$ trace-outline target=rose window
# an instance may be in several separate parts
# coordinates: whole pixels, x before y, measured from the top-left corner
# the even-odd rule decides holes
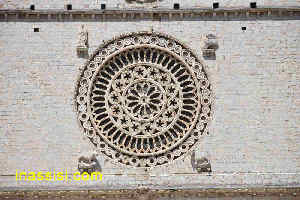
[[[143,32],[124,35],[107,42],[98,48],[85,67],[80,76],[76,85],[75,100],[75,105],[80,125],[84,133],[97,148],[101,152],[116,162],[139,167],[151,167],[168,163],[182,156],[195,147],[202,137],[203,133],[207,133],[208,123],[211,118],[211,88],[205,72],[198,58],[184,45],[178,41],[164,34]]]

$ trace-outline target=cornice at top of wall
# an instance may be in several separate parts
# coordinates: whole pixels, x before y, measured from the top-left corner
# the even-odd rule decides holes
[[[109,20],[111,19],[116,20],[120,19],[135,20],[147,19],[152,20],[202,20],[229,20],[245,18],[244,19],[275,18],[281,18],[286,17],[294,19],[300,19],[300,7],[261,7],[257,8],[239,7],[233,8],[221,8],[215,9],[209,8],[205,8],[173,9],[163,9],[159,8],[147,9],[105,9],[106,10],[92,9],[69,10],[59,9],[37,10],[22,9],[0,10],[0,21],[11,21],[33,20],[66,21],[89,20]]]

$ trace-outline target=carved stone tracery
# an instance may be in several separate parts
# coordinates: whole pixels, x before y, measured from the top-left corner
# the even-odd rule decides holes
[[[151,167],[168,163],[182,156],[192,149],[199,140],[202,134],[207,132],[207,124],[211,118],[211,88],[206,74],[200,61],[186,46],[169,36],[163,34],[150,32],[142,32],[124,35],[107,42],[101,46],[87,64],[81,74],[76,85],[75,104],[80,125],[86,135],[97,148],[101,152],[117,162],[138,167]]]

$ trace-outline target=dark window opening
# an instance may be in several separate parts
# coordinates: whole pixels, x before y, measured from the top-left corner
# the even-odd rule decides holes
[[[250,5],[251,8],[257,8],[256,2],[251,2]]]
[[[102,10],[106,9],[106,4],[101,4],[101,9],[104,9]]]
[[[67,5],[67,10],[72,10],[72,5],[70,4]]]
[[[35,5],[30,5],[30,10],[35,10]]]
[[[39,32],[39,28],[34,28],[34,32]]]
[[[244,31],[246,30],[246,27],[244,27],[240,28]]]
[[[180,4],[178,3],[174,3],[174,9],[178,10],[179,8],[180,10]]]
[[[219,3],[213,3],[213,9],[215,9],[219,8]]]

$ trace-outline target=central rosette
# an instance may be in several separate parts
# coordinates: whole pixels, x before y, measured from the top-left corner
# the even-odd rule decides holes
[[[145,63],[146,64],[136,64],[128,66],[119,71],[119,72],[112,81],[108,95],[108,104],[111,112],[110,113],[112,119],[116,126],[124,132],[132,136],[146,138],[151,138],[163,133],[172,122],[180,109],[179,102],[177,99],[180,93],[180,88],[175,83],[173,75],[159,66],[157,65]]]
[[[136,120],[147,121],[151,120],[157,116],[164,108],[165,97],[163,89],[159,84],[155,82],[150,79],[146,79],[144,80],[139,80],[129,85],[129,86],[125,91],[123,95],[124,102],[127,110],[131,117]]]

